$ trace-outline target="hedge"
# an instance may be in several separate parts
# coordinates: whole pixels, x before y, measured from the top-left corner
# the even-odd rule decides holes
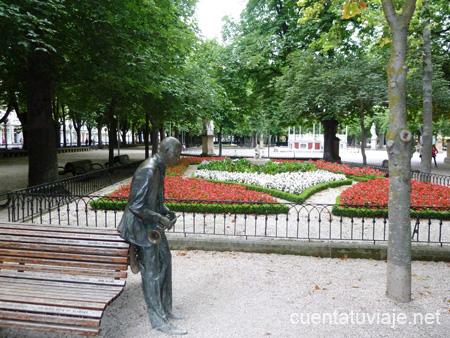
[[[336,205],[332,209],[332,214],[337,216],[356,217],[374,218],[377,217],[384,218],[388,218],[388,211],[387,206],[384,208],[380,206],[376,209],[366,208],[363,206],[346,206],[340,205],[340,195],[336,199]],[[422,207],[411,207],[413,208],[410,213],[410,217],[413,219],[433,219],[450,220],[450,210],[443,208],[442,207],[442,211],[438,210],[432,207],[424,210],[417,210]]]
[[[164,204],[171,210],[179,212],[221,213],[244,214],[287,214],[291,208],[287,205],[274,203],[275,204],[267,203],[245,203],[237,202],[240,204],[220,203],[204,203],[201,201],[197,202],[188,202],[176,203],[168,202]],[[127,202],[124,200],[113,200],[105,198],[101,198],[90,202],[89,205],[95,210],[109,210],[124,211]]]

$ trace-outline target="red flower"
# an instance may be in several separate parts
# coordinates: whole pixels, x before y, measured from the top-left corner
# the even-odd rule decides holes
[[[389,179],[379,179],[358,183],[346,189],[340,196],[340,205],[387,205],[389,198]],[[412,189],[410,202],[411,206],[444,207],[450,208],[450,188],[432,183],[428,183],[412,180],[411,183]]]

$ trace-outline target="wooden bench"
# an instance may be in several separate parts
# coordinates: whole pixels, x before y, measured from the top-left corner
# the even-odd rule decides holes
[[[114,165],[121,165],[130,163],[130,159],[128,155],[126,154],[124,155],[122,155],[114,156]]]
[[[113,161],[113,166],[117,166],[126,164],[130,163],[130,160],[129,155],[125,154],[123,155],[118,155],[114,156]],[[110,167],[109,162],[107,162],[106,164],[105,162],[105,167]]]
[[[88,173],[96,170],[105,169],[102,165],[98,163],[94,163],[93,164],[91,160],[78,160],[80,161],[75,161],[66,163],[64,167],[59,167],[59,169],[63,169],[59,172],[60,176],[68,173],[72,173],[74,176]]]
[[[127,274],[127,261],[129,245],[120,237],[117,230],[80,227],[37,225],[33,224],[0,222],[0,327],[67,333],[92,336],[98,335],[101,317],[106,306],[122,292]]]

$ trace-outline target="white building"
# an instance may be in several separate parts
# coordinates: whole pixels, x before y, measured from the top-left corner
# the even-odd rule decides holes
[[[318,133],[316,133],[316,124],[313,124],[313,133],[303,133],[302,135],[301,127],[296,128],[292,128],[292,134],[291,132],[291,128],[289,128],[288,135],[288,148],[295,151],[296,150],[323,151],[324,147],[324,136],[321,132],[319,124]],[[347,127],[346,129],[346,134],[335,134],[340,140],[339,144],[341,149],[347,149]]]
[[[0,137],[1,143],[0,148],[6,149],[19,148],[23,148],[23,139],[22,128],[21,123],[17,116],[16,112],[13,109],[10,113],[5,123],[0,124]],[[0,120],[6,113],[6,111],[0,109]]]

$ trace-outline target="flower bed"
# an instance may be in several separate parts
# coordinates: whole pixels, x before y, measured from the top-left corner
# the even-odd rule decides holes
[[[189,166],[189,163],[185,162],[178,162],[174,165],[166,168],[166,176],[182,176]]]
[[[361,180],[367,180],[379,178],[384,178],[385,174],[379,170],[368,167],[361,168],[357,167],[352,168],[345,164],[332,163],[321,160],[314,161],[288,160],[280,160],[282,159],[271,160],[264,164],[260,165],[253,165],[246,159],[234,159],[226,158],[222,160],[214,158],[212,159],[206,159],[200,163],[199,168],[200,169],[223,171],[238,172],[255,173],[274,174],[291,172],[323,170],[335,173],[347,175],[345,177]]]
[[[358,177],[362,177],[368,179],[384,178],[385,174],[377,169],[373,169],[369,167],[362,167],[364,168],[355,167],[351,168],[346,164],[342,164],[327,162],[323,160],[319,160],[312,163],[319,169],[326,170],[331,172],[343,174],[347,176]]]
[[[379,178],[384,178],[385,174],[377,169],[373,169],[369,167],[362,167],[364,168],[355,167],[351,168],[346,164],[342,164],[327,162],[323,160],[318,160],[316,161],[304,161],[314,165],[316,169],[326,170],[335,173],[340,173],[352,178],[362,178],[366,180],[374,179]],[[276,162],[304,162],[297,160],[273,160]]]
[[[289,207],[277,203],[276,199],[269,194],[252,190],[247,190],[244,186],[222,183],[215,183],[193,178],[185,178],[177,176],[166,176],[165,181],[165,194],[166,204],[172,211],[199,212],[222,212],[245,213],[257,213],[261,214],[288,213]],[[91,202],[92,207],[98,209],[107,209],[124,210],[129,195],[130,183],[107,195],[105,199]],[[214,203],[217,206],[207,206]]]
[[[335,213],[354,213],[355,209],[359,209],[359,213],[366,216],[387,216],[387,207],[389,199],[389,179],[379,179],[368,182],[360,182],[350,187],[342,192],[338,200],[339,208],[335,208]],[[450,218],[450,188],[432,183],[428,183],[412,180],[411,183],[412,188],[410,204],[412,207],[411,213],[412,217],[440,218],[445,219]]]

